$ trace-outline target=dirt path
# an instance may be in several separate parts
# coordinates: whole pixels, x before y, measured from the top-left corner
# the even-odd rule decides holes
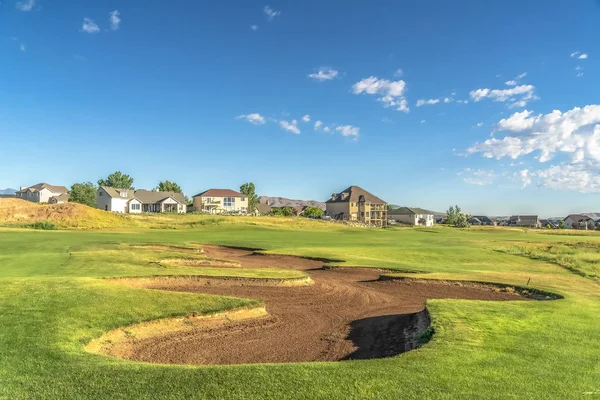
[[[415,347],[414,339],[421,329],[429,325],[428,314],[423,312],[426,299],[454,298],[484,300],[518,300],[523,298],[513,293],[496,291],[482,285],[464,285],[419,281],[377,281],[381,271],[364,268],[347,268],[321,269],[322,262],[293,257],[253,255],[251,251],[208,246],[204,248],[209,257],[239,261],[243,268],[270,268],[306,270],[314,282],[312,286],[292,287],[262,286],[258,283],[239,280],[208,279],[199,281],[181,280],[152,280],[146,287],[156,289],[263,299],[269,315],[261,318],[217,324],[207,323],[187,332],[178,332],[142,340],[133,340],[128,346],[111,350],[113,356],[147,362],[186,364],[231,364],[292,362],[374,358],[396,355]]]

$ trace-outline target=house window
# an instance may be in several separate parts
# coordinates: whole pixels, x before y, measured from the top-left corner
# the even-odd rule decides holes
[[[140,210],[140,204],[134,203],[131,204],[131,209],[134,210]]]
[[[231,211],[235,209],[235,198],[233,197],[225,197],[223,201],[223,208],[226,210]]]
[[[246,199],[245,197],[241,197],[241,201],[243,202],[247,200]]]
[[[99,192],[99,194],[98,192],[99,196],[103,196],[103,192]]]

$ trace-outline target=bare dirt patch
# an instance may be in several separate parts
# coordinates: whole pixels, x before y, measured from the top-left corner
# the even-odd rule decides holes
[[[249,281],[237,279],[153,279],[137,280],[141,287],[164,290],[211,294],[260,299],[264,301],[268,315],[257,318],[230,320],[216,323],[206,320],[203,324],[182,330],[164,331],[142,337],[126,336],[103,349],[103,354],[134,360],[156,363],[195,364],[231,364],[324,361],[377,358],[397,355],[418,346],[420,336],[429,326],[429,317],[424,307],[426,299],[464,299],[500,301],[526,299],[511,290],[499,290],[480,284],[454,284],[422,280],[379,280],[380,271],[366,268],[344,268],[322,269],[322,262],[289,256],[257,255],[249,250],[205,246],[206,256],[239,262],[243,268],[265,268],[294,269],[306,271],[315,284],[308,286],[287,287],[253,284]]]

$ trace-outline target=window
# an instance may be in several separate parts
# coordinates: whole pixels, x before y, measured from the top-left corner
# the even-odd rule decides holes
[[[241,201],[243,202],[247,200],[246,199],[245,197],[241,197]]]
[[[223,201],[223,208],[228,211],[233,211],[235,208],[235,198],[233,197],[225,197]]]
[[[103,192],[99,192],[99,194],[98,192],[99,196],[103,196]]]
[[[142,205],[136,203],[132,203],[131,205],[131,209],[134,210],[140,210],[140,206]]]

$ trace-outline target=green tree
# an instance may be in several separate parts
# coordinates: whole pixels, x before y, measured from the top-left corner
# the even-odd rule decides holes
[[[92,207],[97,207],[96,196],[97,187],[93,183],[89,182],[83,183],[76,183],[71,186],[69,194],[69,202],[72,202],[86,205]]]
[[[565,229],[565,224],[563,220],[562,219],[559,223],[559,229]]]
[[[134,189],[133,185],[134,179],[127,174],[123,174],[119,171],[116,171],[108,176],[106,179],[102,179],[98,180],[98,186],[105,186],[117,188],[122,189]]]
[[[258,203],[258,197],[256,193],[254,183],[250,182],[249,183],[245,183],[240,186],[240,192],[246,196],[248,201],[248,207],[247,211],[249,214],[254,212]]]
[[[275,216],[282,216],[282,209],[278,207],[274,207],[273,209],[272,207],[271,213]]]
[[[292,208],[288,206],[284,207],[281,210],[281,215],[286,217],[293,216],[294,212]]]
[[[161,181],[156,188],[156,191],[164,192],[168,192],[183,193],[181,188],[177,183],[166,180],[167,181]]]
[[[451,206],[448,210],[446,214],[446,224],[454,227],[461,228],[469,227],[468,221],[472,216],[468,214],[464,214],[459,206]]]
[[[304,211],[304,215],[307,217],[317,218],[321,218],[324,212],[323,211],[323,210],[317,207],[307,207]]]

